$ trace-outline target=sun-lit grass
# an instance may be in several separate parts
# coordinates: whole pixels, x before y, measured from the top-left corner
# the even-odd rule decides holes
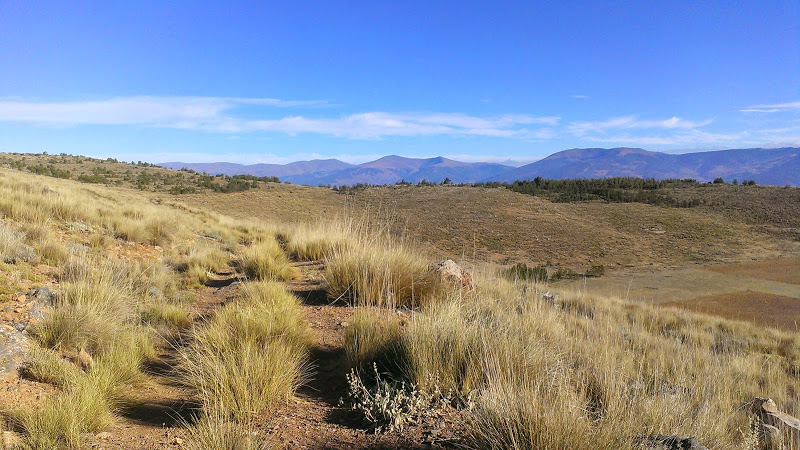
[[[220,415],[205,415],[192,425],[187,425],[188,433],[188,438],[184,448],[191,450],[265,450],[277,447],[256,434],[256,430],[246,424],[230,422]]]
[[[390,240],[384,236],[374,236],[364,235],[358,241],[332,251],[326,262],[324,276],[328,286],[329,297],[354,304],[384,306],[417,306],[429,301],[436,288],[436,278],[429,269],[427,260],[421,253],[402,243]]]
[[[76,366],[64,358],[61,354],[49,349],[44,348],[37,346],[32,346],[28,353],[24,362],[19,371],[21,377],[27,379],[49,384],[60,387],[65,386],[78,375],[78,370]]]
[[[356,311],[353,317],[353,322],[344,330],[343,339],[343,345],[351,367],[355,368],[361,375],[370,376],[373,371],[373,363],[381,373],[389,373],[399,377],[404,376],[408,365],[406,348],[403,341],[404,336],[403,319],[393,313],[376,308],[360,307]]]
[[[321,260],[326,258],[336,251],[347,248],[356,238],[351,225],[341,221],[331,221],[313,225],[309,224],[295,225],[285,227],[286,241],[286,251],[293,257],[299,260]]]
[[[183,351],[178,374],[182,381],[195,392],[205,411],[223,416],[227,420],[245,421],[288,400],[303,379],[306,368],[307,331],[298,299],[289,294],[279,283],[260,282],[244,286],[244,293],[240,299],[220,309],[209,322],[196,330],[190,346]]]
[[[293,279],[299,277],[299,271],[295,267],[291,266],[287,257],[283,250],[276,240],[271,236],[266,236],[251,244],[247,248],[243,250],[241,257],[241,268],[248,277],[254,280],[277,280],[284,281]]]

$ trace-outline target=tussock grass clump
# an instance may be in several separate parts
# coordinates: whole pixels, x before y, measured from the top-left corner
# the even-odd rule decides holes
[[[350,364],[362,376],[371,377],[373,370],[373,366],[381,373],[400,379],[407,375],[408,369],[408,355],[404,340],[405,331],[402,318],[385,310],[360,307],[356,311],[353,317],[353,323],[344,330],[343,345]]]
[[[207,412],[220,415],[227,420],[246,421],[255,415],[273,408],[290,397],[303,380],[306,367],[307,341],[306,326],[298,300],[277,283],[262,282],[244,286],[244,297],[220,309],[209,322],[195,331],[191,346],[184,350],[178,373],[182,381],[195,392]]]
[[[203,285],[210,279],[210,274],[221,272],[227,268],[230,260],[230,254],[222,249],[214,243],[205,239],[198,239],[190,243],[181,246],[178,250],[177,262],[173,264],[176,270],[184,274],[184,278],[189,285],[196,284]]]
[[[476,282],[478,290],[470,296],[450,298],[415,312],[405,327],[384,314],[356,315],[355,323],[346,333],[345,347],[356,368],[375,360],[381,374],[398,375],[425,393],[436,389],[454,394],[457,403],[474,405],[471,441],[475,448],[633,448],[636,436],[656,434],[697,436],[706,445],[725,448],[741,446],[749,430],[749,416],[740,406],[756,397],[772,397],[786,413],[798,415],[797,336],[759,328],[747,324],[573,292],[557,292],[557,296],[541,297],[532,284],[512,282],[503,278],[484,277]],[[395,364],[383,362],[392,357]]]
[[[141,314],[142,321],[149,324],[157,329],[164,327],[171,332],[176,332],[191,326],[192,320],[188,309],[185,305],[173,303],[159,302],[151,305],[143,310]]]
[[[30,263],[37,262],[37,257],[32,247],[25,243],[25,233],[11,228],[0,222],[0,257],[4,263],[15,264],[19,262],[26,262]]]
[[[67,266],[62,275],[61,291],[57,298],[54,309],[48,318],[36,326],[34,334],[42,345],[48,348],[64,350],[73,350],[84,349],[92,355],[102,354],[116,343],[118,336],[136,332],[133,325],[135,316],[135,305],[130,286],[110,264],[102,265],[92,268],[85,263],[75,261]]]
[[[358,244],[335,249],[328,258],[324,276],[328,284],[328,290],[330,298],[343,299],[354,304],[394,307],[405,306],[417,306],[429,301],[436,288],[436,278],[429,269],[425,258],[418,252],[404,245],[381,238],[362,239]]]
[[[350,227],[340,222],[332,222],[318,225],[302,225],[294,226],[286,232],[286,251],[295,259],[309,261],[326,259],[336,251],[345,249],[356,237]]]
[[[297,268],[291,266],[287,257],[283,250],[274,237],[263,237],[254,242],[242,252],[241,258],[241,266],[248,278],[255,280],[277,280],[284,281],[294,279],[299,276],[299,272]]]
[[[253,430],[245,424],[231,422],[220,416],[212,414],[203,416],[193,425],[188,427],[188,438],[184,448],[191,450],[266,450],[277,447],[256,436]]]
[[[112,405],[90,377],[79,377],[62,392],[50,400],[39,410],[23,412],[15,419],[25,434],[24,446],[29,449],[46,450],[61,448],[76,449],[81,447],[81,434],[95,432],[101,430],[114,422],[115,418],[112,412]]]
[[[64,359],[62,355],[52,350],[36,346],[32,346],[27,355],[25,360],[19,370],[20,376],[27,379],[60,387],[64,387],[78,375],[78,371],[75,365]]]

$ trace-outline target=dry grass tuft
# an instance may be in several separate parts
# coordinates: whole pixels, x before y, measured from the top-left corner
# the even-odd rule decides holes
[[[251,430],[247,424],[236,423],[227,421],[219,415],[205,415],[194,424],[188,428],[189,437],[185,446],[188,450],[266,450],[276,447],[256,436],[255,430]]]
[[[195,331],[191,347],[184,349],[178,374],[182,381],[196,393],[207,413],[220,415],[227,420],[246,421],[257,414],[271,409],[288,399],[303,380],[306,368],[306,326],[298,300],[279,285],[268,281],[245,286],[243,298],[222,308],[209,322]]]
[[[242,252],[241,266],[246,275],[251,279],[256,280],[274,280],[285,281],[297,278],[300,275],[298,269],[290,265],[289,261],[283,250],[274,237],[264,237],[253,243]]]
[[[328,285],[329,298],[343,299],[353,304],[394,307],[405,306],[416,306],[429,302],[436,289],[436,279],[428,267],[426,260],[420,253],[401,243],[394,243],[382,237],[366,238],[345,247],[335,249],[328,259],[324,275]]]

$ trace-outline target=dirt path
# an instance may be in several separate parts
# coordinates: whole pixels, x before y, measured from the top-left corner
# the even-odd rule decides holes
[[[199,406],[191,401],[191,395],[176,382],[172,371],[178,357],[179,342],[185,338],[178,336],[173,342],[161,342],[157,347],[157,360],[143,369],[148,375],[148,381],[146,385],[132,392],[120,414],[122,420],[105,431],[97,434],[90,443],[92,448],[115,449],[147,448],[154,449],[179,448],[186,436],[185,423],[191,421]],[[234,297],[239,285],[237,275],[232,272],[220,274],[208,282],[206,287],[199,291],[193,307],[195,321],[199,323],[213,314],[215,310]]]
[[[323,262],[295,263],[303,274],[301,279],[287,283],[287,288],[301,299],[313,341],[310,350],[311,371],[308,380],[290,403],[257,421],[255,430],[279,448],[331,449],[402,449],[447,448],[434,441],[432,427],[422,425],[405,430],[401,433],[374,434],[370,432],[357,414],[339,402],[347,397],[347,375],[349,368],[342,342],[345,328],[352,319],[354,308],[341,304],[329,305],[322,274]],[[181,449],[187,437],[185,425],[198,411],[199,406],[191,401],[191,395],[175,381],[173,369],[178,357],[179,342],[187,337],[179,337],[172,343],[165,341],[157,346],[157,360],[144,369],[148,377],[146,384],[132,391],[120,413],[120,420],[104,431],[86,439],[88,448],[99,449]],[[212,280],[198,294],[192,309],[198,323],[210,317],[220,307],[235,297],[240,284],[236,273],[226,273]],[[43,393],[53,391],[52,387],[15,378],[6,382],[9,391],[30,387]]]
[[[431,440],[430,432],[423,427],[407,430],[402,433],[376,434],[368,432],[357,414],[345,406],[340,406],[340,399],[347,398],[347,382],[346,378],[349,368],[342,342],[343,334],[348,322],[352,322],[353,308],[340,304],[330,305],[326,294],[322,271],[324,267],[321,262],[296,263],[303,275],[301,279],[287,284],[288,288],[301,299],[314,341],[310,353],[313,370],[310,380],[299,390],[296,402],[277,412],[269,432],[275,437],[275,442],[288,448],[333,449],[351,449],[380,448],[391,449],[444,448]]]

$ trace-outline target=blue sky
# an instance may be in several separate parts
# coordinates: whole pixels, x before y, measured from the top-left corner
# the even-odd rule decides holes
[[[0,151],[67,153],[157,162],[172,160],[190,161],[279,162],[332,157],[357,163],[392,153],[412,157],[447,156],[463,160],[532,161],[566,148],[631,146],[660,151],[678,152],[743,147],[800,145],[800,1],[570,2],[369,1],[267,2],[31,2],[0,0]]]

